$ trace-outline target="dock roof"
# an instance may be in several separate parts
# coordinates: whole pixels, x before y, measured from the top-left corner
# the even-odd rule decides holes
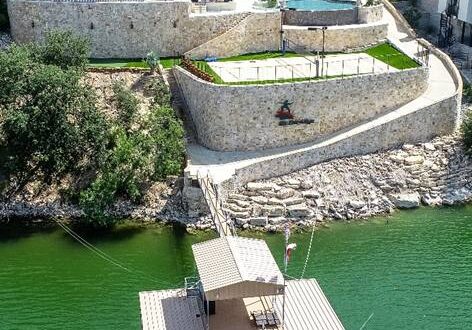
[[[304,330],[308,329],[319,330],[344,330],[344,327],[327,299],[318,283],[315,279],[305,279],[301,280],[290,280],[286,282],[285,295],[285,305],[284,330]],[[279,316],[283,314],[282,299],[277,299],[274,305],[276,311]]]
[[[204,315],[200,314],[197,297],[187,297],[184,289],[173,289],[171,290],[139,292],[142,326],[142,330],[205,330]]]
[[[205,294],[209,300],[220,300],[249,297],[279,294],[283,288],[283,277],[265,241],[256,239],[237,237],[222,237],[193,245],[192,247],[200,278]]]

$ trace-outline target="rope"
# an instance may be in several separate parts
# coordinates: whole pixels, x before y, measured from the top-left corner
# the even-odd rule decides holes
[[[104,252],[90,243],[63,223],[55,219],[53,220],[68,234],[76,240],[82,245],[94,253],[102,259],[127,272],[136,276],[140,276],[140,277],[154,282],[158,284],[163,285],[170,286],[171,284],[167,282],[163,281],[159,281],[141,271],[137,270],[127,267],[117,260]]]
[[[311,253],[312,245],[314,234],[316,223],[316,219],[314,224],[313,224],[310,241],[308,249],[307,255],[303,268],[300,278],[303,278],[305,273],[309,258]]]
[[[373,316],[374,314],[375,313],[371,313],[371,314],[361,327],[360,330],[363,330],[364,328]]]

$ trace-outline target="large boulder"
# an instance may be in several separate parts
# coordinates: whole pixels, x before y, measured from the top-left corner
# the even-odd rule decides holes
[[[419,207],[421,198],[420,199],[420,195],[416,192],[412,193],[404,193],[394,194],[390,195],[390,198],[393,204],[398,208],[403,209],[407,209]]]

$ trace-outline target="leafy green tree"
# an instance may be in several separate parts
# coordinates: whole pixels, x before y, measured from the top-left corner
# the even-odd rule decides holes
[[[171,97],[168,86],[166,85],[162,79],[152,79],[147,85],[146,90],[147,88],[147,93],[151,95],[153,97],[153,101],[152,101],[154,105],[165,106],[166,106],[170,105],[171,101]]]
[[[27,71],[18,70],[14,74],[20,78],[1,109],[3,151],[6,156],[6,161],[0,165],[13,184],[11,192],[19,191],[30,181],[34,179],[40,179],[47,183],[59,178],[65,174],[77,170],[88,160],[97,159],[105,147],[105,141],[107,128],[106,123],[95,106],[96,99],[93,93],[79,81],[81,76],[76,71],[62,70],[56,66],[37,63],[32,63],[20,66]],[[0,72],[8,71],[9,63],[4,68],[3,61],[0,65]]]
[[[138,111],[140,101],[123,83],[119,82],[113,85],[114,100],[117,106],[118,112],[118,119],[121,125],[128,130],[131,128],[133,118]]]
[[[63,69],[73,68],[80,69],[84,69],[88,61],[90,54],[90,47],[88,39],[77,35],[70,31],[53,30],[48,32],[44,44],[38,47],[39,57],[40,55],[42,63],[56,65]]]

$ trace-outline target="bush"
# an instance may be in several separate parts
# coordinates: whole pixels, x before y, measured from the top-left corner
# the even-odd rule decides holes
[[[38,47],[39,55],[43,63],[48,64],[56,65],[63,69],[71,68],[82,69],[87,65],[90,54],[90,48],[88,39],[74,34],[70,31],[64,31],[54,30],[47,33],[45,43]]]
[[[146,91],[147,93],[153,97],[153,104],[155,105],[166,106],[170,106],[171,100],[171,96],[169,90],[169,89],[162,79],[153,79],[147,84]]]
[[[129,135],[122,129],[117,129],[114,138],[114,146],[108,153],[96,179],[87,189],[80,194],[80,199],[79,203],[86,215],[85,222],[93,222],[101,226],[113,223],[113,219],[107,217],[106,210],[112,204],[120,197],[125,197],[134,202],[138,202],[142,195],[141,186],[152,177],[152,171],[153,157],[151,140],[144,133],[140,132]]]
[[[132,122],[133,118],[138,111],[139,106],[140,102],[138,98],[122,83],[118,82],[113,85],[114,100],[117,106],[118,112],[118,119],[121,125],[127,130],[131,129]]]
[[[149,117],[150,125],[150,134],[155,148],[154,179],[159,180],[165,179],[168,175],[178,175],[182,169],[185,149],[184,144],[184,132],[182,123],[175,115],[173,109],[168,106],[154,107]]]
[[[466,103],[472,103],[472,85],[470,84],[464,84],[463,89],[463,95],[462,93],[463,98],[462,101]]]

